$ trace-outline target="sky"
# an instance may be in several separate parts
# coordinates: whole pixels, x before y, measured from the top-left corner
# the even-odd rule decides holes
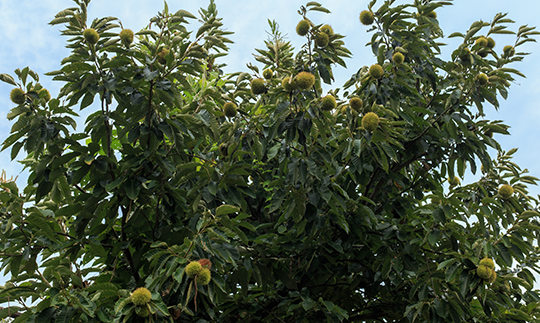
[[[64,47],[66,39],[60,35],[61,25],[53,26],[48,25],[58,11],[75,6],[71,0],[0,0],[0,72],[14,75],[13,70],[28,66],[40,75],[41,84],[56,97],[63,83],[53,81],[43,73],[59,69],[61,59],[69,55],[69,50]],[[517,78],[510,88],[508,100],[500,99],[502,107],[497,111],[489,105],[485,106],[488,119],[504,121],[510,128],[511,136],[496,135],[504,150],[519,148],[513,161],[530,171],[530,175],[540,177],[540,128],[537,123],[540,118],[539,104],[537,100],[540,96],[540,46],[536,43],[527,43],[520,51],[533,52],[522,61],[511,66],[523,72],[528,78]],[[295,27],[300,18],[297,11],[301,5],[305,5],[308,1],[288,0],[262,0],[256,1],[234,0],[215,0],[225,30],[236,32],[229,38],[235,42],[230,45],[230,54],[221,61],[229,64],[224,72],[248,71],[246,63],[256,63],[252,55],[255,48],[263,48],[269,27],[266,19],[276,20],[282,31],[297,49],[302,45],[303,38],[295,34]],[[366,44],[370,38],[366,27],[359,23],[358,14],[367,8],[369,0],[318,0],[321,4],[330,10],[331,14],[312,12],[308,17],[316,23],[329,23],[335,32],[346,36],[344,41],[355,56],[346,60],[349,69],[335,67],[336,86],[340,87],[353,74],[364,65],[370,66],[377,61]],[[537,14],[540,8],[540,0],[475,0],[469,1],[457,0],[453,6],[447,6],[437,11],[439,22],[446,36],[456,31],[465,32],[475,20],[489,21],[499,12],[508,13],[508,17],[517,22],[508,29],[515,30],[522,25],[534,26],[538,21]],[[90,3],[88,13],[89,21],[97,17],[114,16],[120,19],[124,27],[136,31],[146,26],[152,16],[163,9],[163,2],[152,0],[95,0]],[[8,96],[13,86],[0,81],[0,140],[7,138],[12,123],[4,117],[14,106]],[[23,187],[27,175],[21,172],[22,167],[15,161],[11,162],[9,149],[0,154],[0,169],[6,170],[8,176],[19,176],[18,184]],[[209,0],[174,1],[170,0],[168,4],[171,13],[183,8],[197,16],[199,8],[208,6]],[[514,43],[514,36],[504,35],[495,35],[497,51],[506,45]],[[453,49],[459,45],[458,39],[444,39],[448,46],[443,47],[443,57],[448,58]],[[540,195],[540,187],[531,187],[529,191]],[[193,29],[197,29],[200,24],[194,24]],[[384,1],[379,0],[376,9]]]

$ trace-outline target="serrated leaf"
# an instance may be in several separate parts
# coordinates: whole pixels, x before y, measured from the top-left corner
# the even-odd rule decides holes
[[[194,19],[196,19],[196,17],[189,12],[181,9],[182,10],[178,10],[174,15],[174,16],[179,17],[186,17]]]
[[[140,36],[149,35],[154,37],[158,37],[158,35],[155,31],[151,30],[144,30],[140,31],[136,33],[135,34],[135,35]]]
[[[237,77],[236,82],[237,87],[244,79],[245,79],[249,77],[249,73],[245,73],[245,72],[243,73],[239,73],[241,74]]]
[[[453,258],[454,259],[449,259],[442,262],[441,262],[437,268],[437,270],[440,270],[445,268],[457,260]]]
[[[27,311],[23,313],[18,317],[14,320],[10,322],[12,323],[22,323],[26,322],[29,317],[33,314],[31,310],[27,310]]]
[[[94,284],[90,286],[85,290],[90,293],[95,291],[99,291],[108,290],[117,292],[118,291],[118,287],[115,285],[111,283],[97,283],[99,284]]]
[[[518,75],[524,78],[526,78],[526,76],[522,73],[515,69],[511,68],[500,68],[499,70],[504,72],[511,73]]]
[[[62,202],[63,198],[64,197],[60,188],[59,185],[58,181],[55,181],[51,190],[50,196],[53,201],[58,204]]]
[[[312,7],[307,10],[309,11],[317,11],[327,13],[331,13],[331,11],[323,7]]]
[[[131,303],[131,298],[129,297],[125,298],[122,298],[118,300],[115,304],[115,313],[117,314],[122,311],[123,308],[127,305]]]
[[[219,216],[232,213],[235,213],[240,211],[240,208],[230,205],[222,205],[218,207],[217,207],[215,212],[215,216]]]
[[[75,13],[74,11],[69,9],[64,9],[66,10],[61,11],[55,15],[55,18],[64,17],[70,15],[74,15]]]
[[[10,155],[12,162],[16,158],[20,150],[24,145],[24,142],[16,142],[13,146]]]
[[[33,225],[35,228],[43,232],[47,237],[53,241],[54,241],[58,240],[54,232],[51,228],[47,220],[42,216],[35,213],[30,214],[26,219],[26,221]]]
[[[58,17],[49,22],[50,25],[55,25],[63,23],[67,23],[70,22],[71,18],[72,17]]]
[[[526,280],[516,276],[512,276],[509,275],[501,277],[504,278],[502,279],[508,280],[514,283],[522,286],[526,288],[527,289],[531,289],[533,288]]]
[[[133,178],[129,178],[126,182],[124,186],[124,191],[125,189],[126,194],[130,199],[135,200],[137,197],[139,193],[140,189],[140,183],[137,179]]]
[[[62,71],[66,73],[79,72],[91,71],[95,71],[95,67],[89,64],[81,62],[73,62],[72,64],[66,65],[62,68]]]
[[[454,280],[457,275],[460,271],[459,270],[458,271],[460,263],[455,263],[449,267],[446,272],[445,277],[446,282],[450,282]]]
[[[150,302],[150,306],[157,310],[157,311],[161,312],[162,315],[166,316],[170,316],[166,305],[160,300],[159,301],[155,301],[151,303]]]
[[[464,38],[466,36],[459,32],[455,32],[451,34],[447,37],[450,38],[456,37],[460,37]]]
[[[22,114],[30,111],[30,109],[28,107],[21,105],[12,109],[7,115],[7,119],[10,120],[11,120]]]
[[[105,187],[107,191],[110,191],[114,189],[120,184],[123,182],[124,178],[120,177],[118,178],[112,182],[108,183]]]
[[[7,74],[3,73],[5,74],[0,74],[0,80],[7,83],[12,85],[17,86],[17,84],[13,78],[8,74]]]
[[[6,318],[11,314],[15,313],[23,309],[22,307],[12,306],[8,307],[6,307],[0,310],[0,319],[2,319]]]
[[[12,287],[6,288],[0,291],[0,297],[12,296],[10,297],[15,298],[16,298],[20,295],[25,293],[29,293],[34,292],[34,289],[30,287],[26,286],[16,286]]]
[[[253,139],[253,147],[252,147],[257,158],[257,159],[262,160],[263,156],[263,147],[258,136],[254,136]]]
[[[203,33],[213,27],[213,25],[211,24],[205,24],[199,28],[196,35],[197,38]]]

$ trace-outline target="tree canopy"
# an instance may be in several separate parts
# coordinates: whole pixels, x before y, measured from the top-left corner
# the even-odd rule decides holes
[[[296,33],[305,38],[305,45],[295,50],[273,21],[269,21],[269,36],[246,71],[224,74],[230,32],[224,29],[213,0],[198,14],[164,7],[143,31],[134,32],[114,17],[87,18],[88,0],[74,0],[76,6],[60,11],[49,24],[62,26],[71,54],[62,60],[62,69],[45,74],[65,85],[55,96],[40,84],[39,76],[28,67],[0,76],[0,80],[15,86],[10,96],[15,106],[7,116],[14,124],[1,149],[11,149],[11,159],[20,158],[30,176],[24,189],[3,175],[0,186],[0,266],[12,277],[0,291],[0,301],[10,305],[0,311],[0,318],[12,317],[21,322],[540,322],[539,293],[533,287],[538,266],[539,199],[529,195],[526,187],[539,181],[511,161],[515,149],[504,151],[492,134],[509,134],[503,121],[487,120],[483,108],[499,107],[498,99],[507,97],[510,84],[521,73],[509,65],[526,57],[518,48],[538,34],[532,27],[507,28],[514,22],[500,13],[489,22],[477,21],[466,31],[448,35],[463,39],[447,61],[441,56],[443,33],[436,18],[450,1],[416,0],[411,4],[395,5],[393,1],[373,1],[359,15],[358,28],[370,32],[373,56],[340,87],[334,85],[333,70],[352,55],[339,32],[324,22],[312,20],[311,11],[330,12],[316,1],[300,7]],[[515,34],[515,43],[496,46],[497,34]],[[81,129],[77,128],[78,112],[92,108]],[[477,182],[461,183],[467,172],[482,174]],[[198,21],[196,30],[187,29]]]

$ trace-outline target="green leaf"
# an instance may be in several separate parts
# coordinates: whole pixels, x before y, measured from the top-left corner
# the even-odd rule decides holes
[[[528,290],[532,289],[534,287],[526,281],[526,280],[519,277],[510,275],[508,275],[501,277],[505,280],[508,280],[516,284],[524,287]]]
[[[218,207],[217,206],[215,213],[215,215],[216,217],[232,213],[235,213],[240,211],[241,210],[237,207],[229,205],[222,205]]]
[[[511,68],[500,68],[499,71],[510,73],[512,73],[520,76],[524,78],[527,77],[524,74],[515,69]]]
[[[263,156],[263,149],[262,145],[258,136],[254,136],[253,139],[253,147],[252,147],[256,156],[257,156],[257,159],[262,160]]]
[[[179,17],[186,17],[194,19],[196,19],[196,17],[189,12],[185,10],[178,10],[174,15],[174,16]]]
[[[13,77],[8,74],[3,73],[5,74],[0,74],[0,81],[2,81],[12,85],[17,86],[17,84],[13,78]]]
[[[464,38],[465,36],[465,35],[459,32],[455,32],[451,34],[447,37],[449,38],[460,37]]]
[[[95,283],[97,284],[93,284],[86,289],[86,291],[90,293],[95,291],[99,291],[108,290],[116,292],[118,291],[118,287],[115,285],[111,283]]]
[[[447,267],[456,261],[457,260],[453,258],[451,259],[446,260],[442,262],[441,262],[437,268],[437,270],[439,270],[443,269]]]
[[[307,10],[309,11],[317,11],[327,13],[331,13],[331,11],[325,8],[321,7],[312,7]]]
[[[81,72],[94,71],[95,71],[95,67],[89,64],[80,62],[73,62],[73,63],[66,65],[62,67],[62,71],[65,73]]]
[[[128,178],[125,183],[124,185],[124,189],[126,193],[127,196],[132,200],[136,200],[138,195],[140,191],[141,185],[140,181],[134,178]]]
[[[50,25],[55,25],[59,24],[66,23],[70,22],[71,18],[72,17],[58,17],[49,22]]]
[[[200,27],[198,31],[197,32],[196,37],[198,37],[202,34],[214,26],[212,24],[207,23]]]
[[[7,115],[7,119],[10,120],[11,120],[24,113],[30,112],[31,111],[28,107],[21,105],[12,109]]]
[[[150,303],[150,306],[161,313],[162,315],[166,316],[170,316],[166,305],[160,300],[158,301],[157,301]]]
[[[450,282],[454,280],[459,273],[461,272],[460,267],[460,263],[457,262],[452,265],[446,270],[445,278],[446,282]]]
[[[108,183],[105,188],[106,188],[106,190],[110,192],[111,191],[113,190],[124,181],[124,178],[120,177],[118,178],[112,182]]]
[[[33,314],[32,311],[28,310],[27,310],[14,320],[10,323],[22,323],[27,322],[27,319]]]
[[[312,309],[317,303],[310,298],[305,298],[302,303],[302,307],[303,307],[305,311],[308,311]]]
[[[0,296],[2,297],[6,297],[17,298],[21,296],[22,295],[31,293],[35,292],[35,289],[27,286],[16,286],[12,287],[7,287],[2,290],[0,290]]]
[[[53,241],[57,241],[57,237],[53,230],[50,226],[48,222],[43,216],[36,213],[31,213],[26,219],[27,223],[28,222],[32,225],[37,229],[43,232],[47,237]]]
[[[437,229],[433,229],[429,234],[428,236],[428,240],[431,245],[434,246],[440,241],[441,232]]]
[[[513,261],[512,257],[509,252],[508,248],[502,244],[500,243],[495,246],[497,248],[499,252],[499,254],[507,266],[512,266]]]
[[[114,309],[117,314],[122,311],[124,307],[132,302],[130,297],[125,297],[127,298],[122,298],[118,300],[115,304],[115,305]]]
[[[0,319],[4,319],[8,317],[11,314],[16,313],[23,309],[22,307],[12,306],[8,307],[6,307],[0,310]]]

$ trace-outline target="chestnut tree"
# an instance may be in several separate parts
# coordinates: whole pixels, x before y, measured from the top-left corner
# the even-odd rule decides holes
[[[498,108],[519,71],[509,66],[526,56],[518,48],[537,34],[533,27],[507,28],[514,22],[500,13],[489,22],[475,21],[467,31],[450,34],[462,40],[447,61],[441,56],[443,33],[436,18],[450,1],[418,0],[399,6],[392,1],[372,1],[359,16],[358,30],[370,32],[373,57],[361,57],[365,65],[339,88],[334,83],[333,70],[352,56],[338,30],[309,16],[312,11],[330,12],[317,2],[310,2],[299,9],[298,37],[304,37],[305,45],[295,50],[273,21],[269,25],[269,36],[244,72],[223,73],[231,32],[225,30],[213,0],[197,17],[188,11],[165,8],[142,31],[134,32],[114,17],[96,18],[86,16],[90,0],[74,0],[76,6],[60,11],[49,24],[62,26],[71,54],[62,60],[61,69],[46,74],[64,85],[54,96],[40,84],[39,76],[29,68],[17,69],[14,75],[0,74],[0,79],[14,86],[11,96],[14,105],[7,117],[14,124],[1,149],[10,149],[12,159],[19,158],[30,176],[22,189],[4,177],[0,186],[0,267],[12,277],[0,290],[1,317],[23,322],[540,322],[539,295],[534,286],[538,263],[539,203],[526,189],[538,181],[510,160],[515,150],[504,151],[492,134],[508,134],[506,124],[486,119],[484,108]],[[515,34],[515,43],[495,46],[498,34]],[[462,183],[465,173],[480,174],[478,182]],[[86,119],[76,118],[85,108]],[[201,25],[191,31],[188,22]]]

